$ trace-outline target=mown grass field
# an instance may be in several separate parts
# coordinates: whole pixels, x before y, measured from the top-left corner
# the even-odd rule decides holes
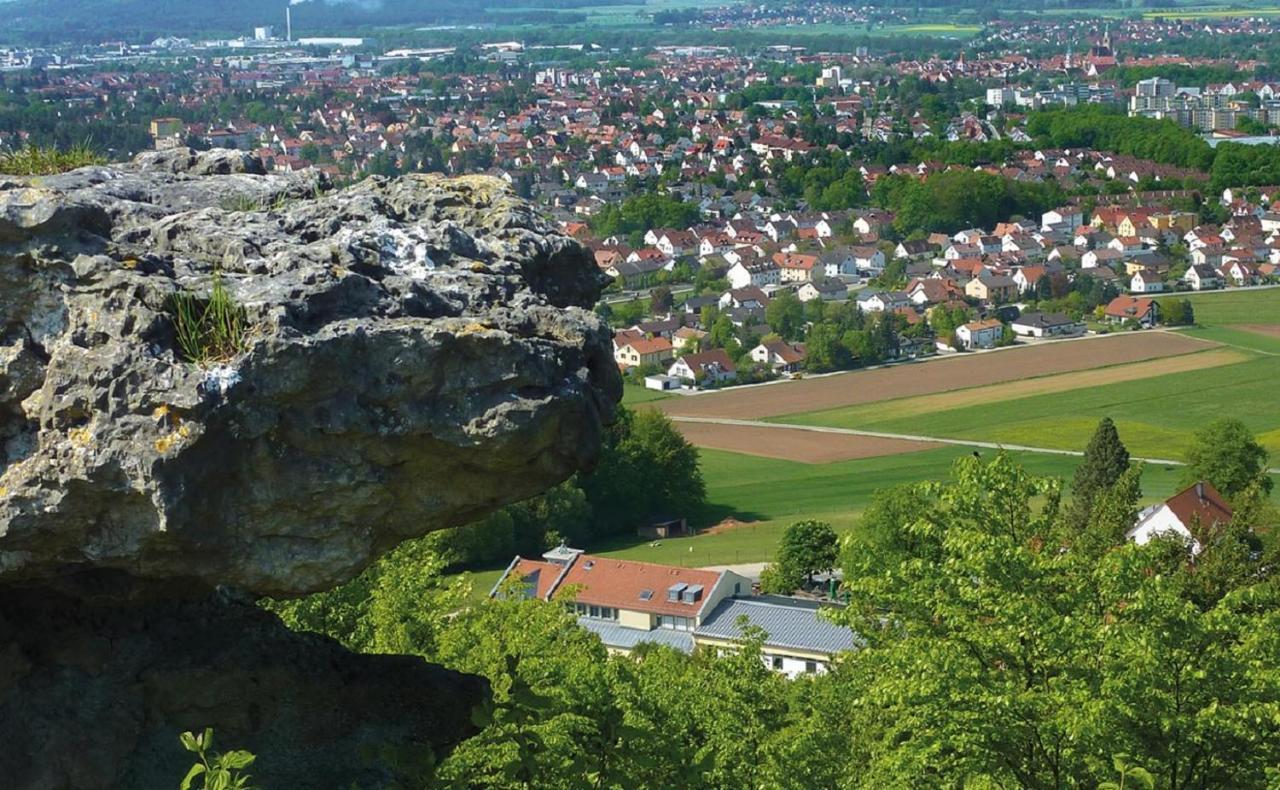
[[[1197,323],[1206,326],[1241,324],[1280,324],[1280,288],[1252,290],[1229,290],[1191,294],[1178,294],[1178,298],[1187,297],[1193,304]]]
[[[701,450],[702,468],[708,491],[706,506],[690,520],[692,525],[703,530],[730,517],[746,523],[724,531],[654,542],[628,537],[590,548],[592,553],[611,557],[684,566],[705,566],[769,561],[785,527],[796,520],[815,518],[830,522],[841,535],[853,529],[877,490],[904,483],[947,479],[954,460],[972,452],[964,447],[951,447],[902,455],[816,465],[782,461],[711,450]],[[1032,453],[1011,454],[1035,474],[1057,476],[1068,483],[1079,460],[1073,457]],[[1143,472],[1143,492],[1146,503],[1163,499],[1175,491],[1183,471],[1179,468],[1148,465]],[[482,599],[500,576],[501,567],[471,573],[473,599]]]

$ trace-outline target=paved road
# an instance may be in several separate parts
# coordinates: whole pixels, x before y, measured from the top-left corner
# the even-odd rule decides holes
[[[727,418],[678,416],[672,415],[670,419],[679,422],[701,423],[721,425],[810,431],[819,433],[838,434],[928,443],[936,443],[959,446],[1080,457],[1085,454],[1081,451],[989,442],[975,440],[870,431],[835,427],[802,425]],[[1184,466],[1185,462],[1177,460],[1134,456],[1132,460],[1158,465],[1173,466]],[[1273,474],[1280,474],[1280,467],[1267,470]]]

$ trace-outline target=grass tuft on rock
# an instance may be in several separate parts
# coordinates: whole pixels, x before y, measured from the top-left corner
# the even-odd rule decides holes
[[[52,175],[66,172],[83,167],[105,164],[107,160],[85,143],[65,150],[49,147],[40,147],[32,145],[9,152],[0,152],[0,174],[27,176]]]
[[[210,296],[206,301],[189,292],[179,292],[170,299],[169,310],[180,352],[186,361],[200,365],[213,364],[228,361],[247,348],[248,323],[244,308],[236,303],[224,283],[220,272],[215,272]]]

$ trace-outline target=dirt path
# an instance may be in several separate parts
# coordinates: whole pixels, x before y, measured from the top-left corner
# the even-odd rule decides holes
[[[833,435],[782,426],[776,427],[679,421],[674,423],[688,441],[699,447],[804,463],[817,464],[922,451],[943,446],[935,443],[902,440],[850,434]]]

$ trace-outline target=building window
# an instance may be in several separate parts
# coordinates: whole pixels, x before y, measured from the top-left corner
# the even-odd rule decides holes
[[[817,672],[817,662],[813,661],[805,661],[805,674],[813,674]]]
[[[783,669],[784,662],[782,656],[772,656],[771,663],[772,669],[780,671]]]
[[[691,618],[669,615],[659,615],[659,626],[668,629],[686,631],[692,631],[694,626]]]

